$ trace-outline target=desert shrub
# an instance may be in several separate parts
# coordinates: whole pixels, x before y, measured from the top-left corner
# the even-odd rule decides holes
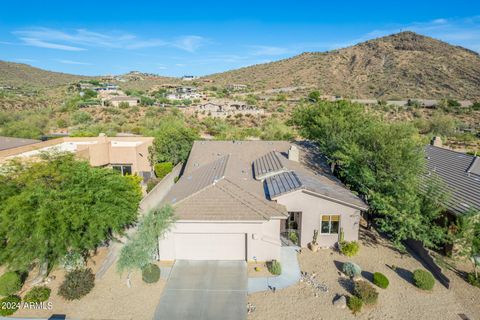
[[[149,264],[142,268],[142,280],[146,283],[155,283],[159,280],[160,276],[160,269],[157,265],[153,264]]]
[[[472,109],[476,111],[480,111],[480,102],[475,102],[474,104],[473,102]]]
[[[423,290],[432,290],[434,286],[435,282],[433,275],[429,272],[425,270],[419,269],[418,269],[413,272],[413,278],[415,285],[419,288]]]
[[[148,194],[160,181],[159,179],[149,179],[147,182],[147,186],[146,190]]]
[[[32,289],[25,295],[24,300],[26,302],[31,302],[38,303],[42,302],[47,301],[50,296],[51,290],[51,289],[45,286],[37,286],[39,287],[35,287]]]
[[[354,290],[354,295],[362,300],[363,303],[368,304],[376,304],[378,299],[378,293],[377,291],[372,285],[365,281],[358,281],[355,283]]]
[[[476,277],[475,272],[472,272],[467,275],[467,282],[472,285],[480,288],[480,277]]]
[[[350,242],[344,241],[340,244],[340,250],[343,255],[350,257],[354,256],[358,253],[359,249],[359,245],[358,242],[354,241]]]
[[[9,316],[13,314],[17,311],[19,307],[21,302],[21,298],[18,296],[14,295],[10,295],[0,300],[0,316]]]
[[[388,287],[389,283],[389,281],[387,277],[383,274],[379,272],[375,272],[373,276],[373,283],[379,287],[383,289],[385,289]]]
[[[347,305],[350,310],[351,310],[353,314],[356,314],[360,312],[362,308],[363,304],[362,300],[359,298],[355,296],[350,296],[349,298],[348,296]]]
[[[290,240],[295,244],[299,243],[298,242],[298,237],[296,232],[289,232],[289,234],[288,235]]]
[[[95,277],[90,268],[89,269],[79,270],[75,270],[70,272],[66,274],[65,279],[61,285],[58,293],[63,297],[68,300],[72,300],[79,299],[86,295],[93,289]]]
[[[68,272],[72,271],[76,269],[81,269],[85,267],[85,260],[82,255],[76,252],[70,252],[63,256],[60,260],[60,266],[66,270]]]
[[[21,289],[22,285],[22,281],[21,277],[18,273],[14,272],[7,272],[1,276],[0,279],[0,296],[8,296],[13,294],[17,292]]]
[[[280,275],[281,273],[281,263],[276,260],[271,260],[267,265],[267,267],[270,273],[274,275]]]
[[[155,174],[157,178],[162,179],[169,173],[173,170],[173,164],[170,162],[165,162],[161,163],[155,164],[154,168]]]
[[[344,274],[352,278],[355,277],[359,277],[361,274],[361,267],[356,264],[351,262],[347,262],[343,264],[342,270]]]

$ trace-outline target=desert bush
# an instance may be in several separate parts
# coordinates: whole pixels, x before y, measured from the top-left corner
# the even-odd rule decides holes
[[[271,260],[267,265],[267,267],[270,273],[274,275],[280,275],[281,273],[281,263],[276,260]]]
[[[359,249],[359,245],[358,242],[354,241],[350,242],[344,241],[341,243],[340,244],[340,250],[343,255],[350,257],[354,256],[358,253]]]
[[[79,270],[75,270],[70,272],[66,274],[65,279],[61,285],[58,293],[63,297],[68,300],[72,300],[79,299],[86,295],[93,289],[95,277],[90,268],[89,269]]]
[[[357,264],[350,262],[346,262],[345,264],[344,262],[342,269],[343,273],[351,278],[355,277],[359,277],[361,274],[361,268]]]
[[[379,287],[383,289],[385,289],[388,287],[389,283],[389,281],[387,277],[383,274],[379,272],[375,272],[373,276],[373,283]]]
[[[155,283],[159,280],[160,276],[160,269],[157,265],[153,264],[147,264],[142,270],[142,280],[146,283]]]
[[[9,316],[13,314],[17,311],[19,307],[21,302],[21,298],[18,296],[14,295],[10,295],[0,300],[0,316]]]
[[[1,276],[0,279],[0,296],[8,296],[13,294],[17,292],[21,289],[22,285],[22,281],[21,277],[18,273],[14,272],[7,272]]]
[[[413,278],[415,285],[419,288],[423,290],[432,290],[434,286],[435,282],[433,275],[429,272],[425,270],[419,269],[418,269],[413,272]]]
[[[162,179],[169,173],[173,170],[173,164],[170,162],[162,162],[164,163],[159,163],[155,164],[154,168],[155,174],[158,179]]]
[[[472,285],[480,288],[480,277],[476,277],[475,272],[470,272],[472,273],[468,273],[467,278],[467,282]]]
[[[298,244],[298,237],[296,232],[289,232],[288,237],[289,235],[289,239],[295,244]]]
[[[82,255],[76,252],[70,252],[63,256],[60,260],[60,266],[66,270],[68,272],[72,271],[76,269],[81,269],[85,267],[85,260]]]
[[[355,283],[354,290],[354,295],[360,299],[361,299],[363,303],[368,304],[376,304],[378,299],[378,293],[376,289],[366,281],[358,281]]]
[[[25,302],[31,302],[38,303],[42,302],[47,301],[50,296],[51,290],[51,289],[45,286],[40,286],[32,288],[25,296],[24,299]]]
[[[350,310],[351,310],[353,314],[356,314],[360,312],[362,308],[363,304],[362,300],[359,298],[355,296],[350,296],[349,298],[348,296],[347,305]]]
[[[160,181],[160,179],[152,178],[147,181],[147,187],[146,192],[149,193]]]

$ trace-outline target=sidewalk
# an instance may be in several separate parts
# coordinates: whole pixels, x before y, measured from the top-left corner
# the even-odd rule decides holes
[[[293,285],[297,283],[300,279],[300,269],[297,257],[297,253],[298,247],[290,247],[281,247],[281,257],[280,261],[282,269],[281,275],[277,276],[257,278],[248,278],[248,294],[252,293],[271,290],[271,288],[282,289]]]

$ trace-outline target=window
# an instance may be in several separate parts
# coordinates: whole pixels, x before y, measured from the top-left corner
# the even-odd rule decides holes
[[[117,171],[123,175],[131,175],[132,173],[132,166],[130,165],[112,165],[112,169],[116,171]]]
[[[321,233],[324,234],[338,234],[339,230],[340,215],[323,215],[321,219]]]

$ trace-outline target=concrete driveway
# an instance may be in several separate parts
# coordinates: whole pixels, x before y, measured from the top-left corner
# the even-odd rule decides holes
[[[200,261],[178,260],[174,265],[158,306],[155,313],[154,319],[167,320],[189,320],[193,319],[204,320],[246,320],[247,286],[247,267],[245,261]]]

